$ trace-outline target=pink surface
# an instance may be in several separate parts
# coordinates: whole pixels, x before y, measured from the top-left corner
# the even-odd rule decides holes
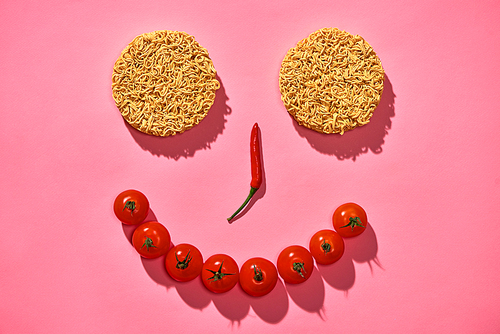
[[[321,1],[97,1],[2,2],[0,18],[1,127],[0,220],[0,333],[172,333],[176,332],[309,333],[500,333],[500,290],[496,288],[500,267],[498,208],[500,203],[499,76],[500,42],[498,1],[377,1],[343,2]],[[320,229],[331,228],[331,215],[337,206],[350,200],[363,205],[371,224],[365,234],[346,242],[346,255],[333,266],[317,266],[308,282],[292,287],[280,281],[271,295],[258,299],[247,296],[239,286],[222,296],[207,292],[199,280],[184,284],[173,282],[162,267],[162,260],[142,260],[128,241],[132,230],[119,224],[111,208],[116,194],[131,187],[148,195],[154,216],[170,230],[173,243],[193,242],[206,258],[215,253],[228,253],[240,264],[257,255],[275,261],[282,248],[294,244],[307,246],[311,236]],[[151,138],[128,127],[118,112],[111,95],[111,70],[122,49],[138,34],[162,29],[187,31],[209,51],[222,84],[214,106],[205,120],[192,130],[172,138]],[[280,100],[277,74],[286,51],[315,30],[333,26],[364,37],[379,55],[387,74],[386,89],[371,124],[341,136],[324,136],[295,125]],[[265,181],[250,209],[231,225],[225,219],[239,206],[249,191],[249,133],[254,121],[261,127],[265,174]]]

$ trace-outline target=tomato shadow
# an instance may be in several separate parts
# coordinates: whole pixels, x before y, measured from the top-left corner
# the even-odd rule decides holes
[[[192,280],[187,282],[180,282],[173,279],[167,272],[165,264],[166,254],[156,259],[146,259],[141,257],[142,264],[146,272],[150,277],[156,283],[165,287],[167,291],[172,288],[175,288],[178,294],[185,303],[192,308],[195,309],[201,310],[207,307],[210,303],[212,299],[211,294],[204,286],[201,281],[201,275]],[[171,242],[169,250],[176,246]]]
[[[250,300],[250,304],[257,316],[267,323],[276,324],[283,320],[287,313],[288,312],[289,304],[288,294],[282,281],[279,279],[274,289],[268,294],[264,296],[260,297],[253,297],[249,296]]]
[[[285,283],[288,294],[295,304],[306,311],[312,313],[317,313],[323,321],[324,317],[325,288],[323,280],[318,270],[314,266],[313,272],[307,281],[299,284],[293,284]]]
[[[196,309],[202,309],[208,306],[211,300],[215,307],[222,316],[229,320],[231,327],[240,327],[241,321],[247,317],[251,307],[259,318],[266,322],[274,324],[280,322],[286,315],[288,311],[288,296],[283,283],[279,280],[274,290],[267,295],[260,297],[253,297],[245,293],[239,284],[229,291],[225,293],[218,294],[209,292],[204,286],[200,277],[186,284],[178,282],[175,284],[180,297],[190,306]]]
[[[250,308],[250,298],[241,288],[238,283],[234,288],[227,292],[219,294],[212,293],[212,300],[215,306],[221,315],[228,319],[231,323],[231,327],[234,327],[235,324],[239,327],[243,319],[248,315]]]
[[[253,297],[244,292],[239,284],[228,292],[221,294],[217,294],[211,293],[213,302],[220,314],[231,321],[231,326],[237,325],[239,327],[242,320],[248,316],[250,308],[251,307],[257,316],[267,323],[276,324],[283,320],[287,313],[289,306],[288,295],[282,281],[279,279],[274,289],[267,295],[259,297]]]
[[[347,296],[349,290],[354,286],[355,278],[355,270],[354,265],[352,259],[344,253],[341,259],[334,263],[329,265],[323,265],[317,264],[318,270],[326,283],[336,289],[343,291],[346,296]]]
[[[376,236],[371,224],[368,223],[365,231],[361,234],[355,237],[349,238],[344,238],[345,248],[344,256],[336,262],[330,265],[318,265],[318,269],[325,282],[332,287],[343,292],[347,297],[349,291],[354,285],[356,276],[354,263],[367,263],[373,276],[373,263],[384,270],[377,256],[378,250],[378,245]]]
[[[392,119],[395,115],[395,96],[391,82],[386,73],[384,84],[384,90],[381,97],[381,100],[368,124],[346,132],[342,135],[338,134],[323,134],[307,128],[300,125],[290,116],[292,123],[299,135],[307,140],[312,147],[322,154],[336,156],[338,160],[346,160],[350,159],[354,161],[361,155],[370,151],[376,154],[382,153],[382,147],[385,142],[384,138],[389,132],[392,126]]]
[[[166,287],[167,292],[174,286],[180,298],[190,307],[201,311],[212,303],[221,315],[230,321],[229,326],[239,328],[243,319],[249,315],[250,307],[260,319],[267,323],[276,324],[282,321],[288,312],[289,306],[289,297],[301,308],[312,313],[316,313],[324,320],[324,309],[325,289],[321,276],[315,267],[312,275],[306,282],[299,284],[285,284],[279,279],[275,288],[267,295],[260,297],[252,297],[245,293],[238,284],[231,290],[225,293],[218,294],[208,291],[203,284],[200,276],[189,282],[179,282],[171,278],[165,268],[165,255],[156,259],[146,259],[141,257],[141,261],[146,272],[155,283]]]
[[[126,127],[134,139],[141,148],[157,156],[163,156],[170,159],[178,160],[182,157],[186,158],[194,156],[197,151],[211,149],[211,144],[215,142],[218,136],[223,133],[225,128],[226,118],[232,111],[227,102],[229,99],[226,94],[225,89],[218,75],[217,79],[220,83],[220,87],[217,91],[214,103],[205,117],[199,124],[184,132],[173,136],[161,137],[146,134],[139,131],[131,126],[124,120],[123,121]]]
[[[171,288],[175,286],[176,281],[171,278],[168,273],[165,266],[165,261],[166,255],[153,259],[148,259],[141,257],[142,264],[146,272],[151,278],[155,282],[158,284],[166,287],[167,291]],[[172,242],[169,248],[173,247]]]
[[[259,135],[260,155],[262,171],[262,184],[254,195],[244,209],[228,223],[231,224],[243,217],[255,204],[259,200],[265,196],[266,190],[266,175],[265,171],[264,150],[264,146],[262,143],[262,137],[260,127],[259,130]]]
[[[189,282],[179,282],[171,278],[165,268],[165,256],[155,259],[140,258],[146,272],[155,283],[165,286],[167,293],[173,286],[182,300],[190,307],[201,311],[212,302],[220,314],[229,320],[231,327],[239,327],[242,320],[249,316],[250,306],[257,316],[265,322],[272,324],[276,324],[282,321],[288,312],[289,306],[289,297],[298,306],[309,313],[317,313],[321,319],[325,321],[325,282],[335,289],[343,291],[347,297],[348,292],[354,285],[356,276],[354,263],[367,263],[373,275],[373,264],[384,270],[377,256],[378,250],[378,244],[375,232],[369,222],[364,233],[356,237],[344,239],[345,245],[345,252],[341,259],[332,265],[317,265],[309,279],[301,284],[289,284],[278,280],[276,287],[267,295],[260,297],[252,297],[245,293],[239,285],[228,292],[220,294],[216,294],[207,290],[203,284],[200,276]],[[131,244],[132,235],[137,225],[123,225],[124,233]],[[151,208],[145,221],[157,220]],[[170,249],[174,246],[171,242]]]
[[[211,293],[205,288],[201,280],[201,275],[192,280],[187,282],[180,282],[173,279],[167,272],[165,264],[166,254],[156,259],[146,259],[141,257],[142,264],[146,272],[150,277],[156,283],[165,287],[167,291],[171,288],[175,288],[181,299],[189,306],[194,309],[202,310],[208,306],[212,299]],[[171,242],[169,250],[176,246]]]
[[[366,229],[363,233],[356,237],[345,240],[346,252],[348,252],[348,256],[355,262],[360,263],[368,263],[372,275],[374,267],[373,267],[372,263],[381,269],[385,270],[382,265],[377,255],[378,251],[378,244],[375,232],[370,223],[368,223]]]
[[[147,274],[150,276],[152,280],[159,284],[164,286],[168,289],[174,286],[174,281],[168,274],[165,267],[165,259],[166,255],[165,255],[155,259],[148,259],[140,257],[142,264]],[[134,225],[130,225],[122,224],[123,231],[125,236],[131,245],[133,246],[132,238],[133,234],[136,229],[141,224]],[[152,209],[150,207],[148,214],[143,222],[156,221],[158,220]],[[174,246],[171,241],[169,249],[170,249]]]
[[[140,224],[133,225],[129,225],[125,224],[122,223],[122,228],[125,235],[125,236],[131,245],[132,245],[132,237],[135,230]],[[150,207],[148,214],[145,219],[144,222],[154,221],[158,221],[154,213]]]
[[[276,324],[283,320],[287,313],[289,307],[288,294],[281,280],[278,280],[275,288],[267,295],[260,297],[252,297],[245,293],[238,284],[231,290],[225,293],[218,294],[208,291],[203,284],[200,276],[191,281],[185,282],[179,282],[171,278],[165,268],[165,255],[156,259],[146,259],[141,257],[141,261],[146,272],[150,276],[152,280],[158,284],[166,287],[167,292],[174,286],[180,298],[190,307],[201,311],[212,303],[221,315],[230,321],[230,327],[240,327],[241,321],[247,317],[251,306],[257,316],[267,323]],[[318,298],[313,298],[312,301],[306,301],[306,295],[301,296],[295,293],[295,297],[298,301],[300,305],[307,305],[302,307],[309,310],[315,309],[318,302]],[[311,294],[315,297],[319,294]],[[317,288],[311,287],[312,291]],[[323,300],[324,298],[324,287],[323,289]]]
[[[189,306],[194,309],[201,310],[209,306],[209,305],[212,300],[211,292],[208,291],[203,284],[200,275],[191,281],[185,282],[175,282],[175,287],[179,295],[184,302]]]
[[[189,282],[175,282],[174,284],[180,297],[192,308],[201,310],[208,306],[212,302],[220,314],[230,321],[230,327],[239,327],[242,320],[248,316],[251,306],[257,316],[267,323],[277,324],[286,316],[288,309],[288,296],[283,284],[279,279],[276,286],[268,295],[260,297],[254,297],[250,296],[244,292],[239,284],[229,291],[225,293],[217,294],[209,291],[204,287],[200,276]]]

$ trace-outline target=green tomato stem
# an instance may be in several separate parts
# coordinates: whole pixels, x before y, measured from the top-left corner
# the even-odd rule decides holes
[[[348,223],[345,225],[340,227],[340,228],[351,227],[353,231],[355,229],[353,228],[357,226],[365,228],[365,226],[363,226],[361,221],[359,217],[350,217],[349,219],[349,223]]]
[[[133,216],[133,212],[135,209],[136,208],[135,203],[134,201],[130,201],[130,200],[126,202],[124,207],[122,211],[124,211],[127,207],[127,209],[131,210],[131,216]]]
[[[153,243],[152,239],[151,239],[148,237],[146,237],[146,239],[144,243],[141,247],[141,249],[144,247],[148,248],[147,249],[148,252],[150,247],[157,248]]]
[[[301,277],[305,279],[304,273],[305,274],[307,274],[304,267],[304,263],[302,262],[294,262],[293,265],[293,270],[297,272]]]
[[[331,245],[324,240],[323,239],[323,243],[321,245],[322,248],[325,254],[325,255],[329,252],[331,251]]]
[[[254,266],[254,279],[259,282],[263,280],[263,277],[262,270],[255,265]]]
[[[205,269],[208,271],[212,273],[214,275],[206,280],[213,280],[214,282],[220,280],[224,277],[230,275],[236,275],[233,273],[222,273],[222,272],[223,260],[218,270],[216,271],[211,270],[209,269]]]
[[[175,254],[175,257],[177,261],[176,268],[183,270],[187,268],[189,264],[189,263],[192,259],[192,256],[190,256],[190,250],[189,250],[186,256],[183,261],[180,261],[177,256],[177,254]]]

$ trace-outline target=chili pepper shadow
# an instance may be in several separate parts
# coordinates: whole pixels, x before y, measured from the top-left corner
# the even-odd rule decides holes
[[[263,198],[266,192],[266,175],[265,170],[264,151],[264,147],[262,143],[263,138],[259,127],[259,139],[260,151],[260,155],[262,170],[262,184],[253,196],[249,202],[243,210],[228,223],[231,224],[239,219],[245,215],[253,206],[259,199]]]
[[[124,120],[124,124],[134,139],[141,148],[157,156],[163,156],[170,159],[178,160],[182,157],[186,158],[194,156],[197,151],[211,149],[211,144],[215,142],[218,136],[224,132],[226,120],[226,116],[231,114],[232,110],[227,104],[228,98],[226,94],[225,89],[219,76],[217,74],[216,78],[220,83],[220,87],[216,92],[216,96],[213,104],[206,116],[199,124],[188,130],[183,133],[167,137],[159,137],[143,133],[132,127]]]
[[[323,134],[307,128],[300,125],[290,116],[293,125],[300,136],[305,138],[314,149],[323,154],[336,156],[338,160],[344,160],[351,159],[355,161],[357,157],[370,151],[376,154],[382,153],[382,147],[385,142],[384,139],[391,129],[392,123],[391,119],[395,116],[395,96],[391,82],[386,73],[384,84],[384,90],[382,94],[380,103],[374,112],[372,117],[369,123],[353,130],[345,132],[343,135],[337,134]]]

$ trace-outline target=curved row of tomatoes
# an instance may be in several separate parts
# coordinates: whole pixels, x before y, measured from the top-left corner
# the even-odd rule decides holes
[[[337,208],[333,215],[332,220],[335,231],[327,229],[321,230],[315,233],[310,240],[309,249],[298,245],[289,246],[281,251],[278,257],[276,266],[269,260],[258,257],[247,260],[240,268],[233,258],[225,254],[214,254],[204,261],[201,253],[198,248],[190,244],[183,243],[170,248],[171,237],[167,229],[161,223],[154,221],[144,222],[149,212],[149,202],[145,195],[136,190],[127,190],[118,195],[114,203],[114,212],[122,223],[130,225],[139,225],[134,232],[132,238],[133,246],[142,257],[151,259],[166,255],[165,264],[168,274],[174,279],[181,282],[191,281],[200,275],[203,283],[208,290],[217,293],[221,293],[229,291],[239,282],[243,290],[251,296],[264,296],[273,290],[278,280],[278,275],[287,283],[298,284],[306,281],[312,273],[314,262],[324,265],[331,264],[339,260],[344,252],[344,244],[343,237],[351,237],[361,234],[367,226],[367,217],[365,211],[358,205],[354,203],[346,203]]]

